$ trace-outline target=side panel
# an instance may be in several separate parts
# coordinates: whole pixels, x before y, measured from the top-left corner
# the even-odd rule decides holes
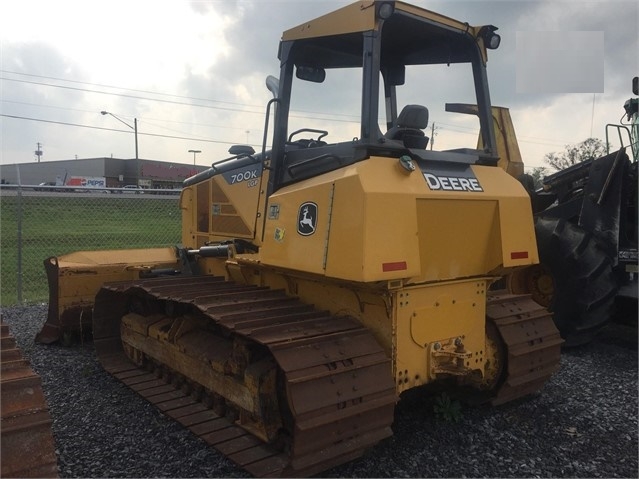
[[[327,249],[334,185],[332,181],[317,182],[310,180],[297,188],[290,188],[286,194],[275,194],[269,200],[265,230],[264,245],[261,250],[261,259],[268,264],[285,268],[318,274],[324,274],[324,266]]]
[[[185,188],[182,193],[180,204],[183,212],[182,242],[186,246],[197,248],[210,241],[220,241],[239,238],[253,241],[259,235],[256,230],[261,216],[260,199],[263,195],[261,187],[264,175],[261,163],[255,163],[217,174],[204,181]]]
[[[269,198],[268,214],[265,229],[264,244],[260,251],[262,263],[269,265],[326,275],[330,277],[354,281],[383,281],[417,275],[419,271],[419,250],[417,240],[415,197],[426,185],[417,175],[413,178],[399,171],[396,160],[376,158],[283,188]],[[304,226],[304,206],[309,202],[317,205],[318,217],[316,231],[310,235]]]
[[[381,169],[376,172],[371,171],[366,177],[344,179],[336,184],[334,213],[332,219],[329,251],[326,272],[327,276],[364,281],[392,280],[419,274],[420,268],[420,252],[416,222],[416,206],[413,194],[399,194],[392,188],[399,187],[411,191],[410,179],[400,172]],[[377,167],[384,167],[381,162]]]

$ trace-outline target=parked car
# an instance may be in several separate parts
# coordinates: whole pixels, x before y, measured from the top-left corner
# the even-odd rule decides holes
[[[122,192],[124,193],[128,193],[143,194],[144,192],[143,190],[140,186],[136,185],[125,185],[123,188]]]
[[[56,186],[56,182],[41,182],[43,183],[39,183],[38,187],[35,187],[34,190],[37,191],[58,191],[51,188],[46,188],[47,187],[52,186]],[[41,188],[41,187],[45,187],[45,188]]]

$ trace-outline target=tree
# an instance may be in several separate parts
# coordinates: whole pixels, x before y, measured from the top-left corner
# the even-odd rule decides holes
[[[533,179],[534,185],[535,190],[540,188],[543,186],[542,183],[543,178],[546,176],[547,172],[547,168],[545,167],[534,167],[531,173],[530,174]]]
[[[606,146],[603,141],[595,138],[589,138],[575,145],[567,145],[562,153],[549,153],[544,156],[544,162],[557,170],[562,170],[589,159],[596,159],[606,154]]]

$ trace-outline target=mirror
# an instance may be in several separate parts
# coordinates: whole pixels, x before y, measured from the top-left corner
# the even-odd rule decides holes
[[[316,83],[322,83],[325,79],[326,73],[323,68],[319,68],[307,66],[297,66],[296,71],[296,77],[302,80],[308,81]]]
[[[394,65],[389,65],[383,70],[383,74],[385,83],[391,86],[399,86],[404,85],[405,81],[405,65],[398,63]]]
[[[279,90],[279,79],[271,75],[268,75],[266,79],[266,85],[267,89],[271,92],[274,98],[278,98]]]
[[[229,148],[228,152],[232,155],[241,156],[249,156],[254,154],[255,150],[249,145],[234,145]]]

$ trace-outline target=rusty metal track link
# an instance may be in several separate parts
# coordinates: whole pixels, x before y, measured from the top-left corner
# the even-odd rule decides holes
[[[541,389],[543,385],[559,367],[562,340],[554,324],[551,313],[531,299],[530,295],[513,295],[503,291],[497,291],[488,295],[487,317],[498,329],[507,351],[506,363],[507,367],[505,378],[495,397],[490,401],[494,406],[520,398]]]
[[[1,444],[0,477],[58,477],[57,460],[52,430],[52,422],[41,385],[41,379],[30,367],[29,361],[25,359],[7,325],[0,321],[0,363],[1,417],[0,426]]]
[[[287,295],[282,291],[239,284],[204,275],[185,282],[184,278],[150,279],[105,285],[96,298],[94,314],[94,340],[100,361],[106,370],[254,476],[296,476],[311,475],[358,457],[368,448],[390,435],[396,397],[390,361],[371,333],[351,318],[333,316]],[[243,371],[277,369],[278,386],[273,388],[272,397],[246,397],[247,385],[231,383],[238,366],[234,362],[238,347],[244,343],[268,352]],[[239,418],[214,406],[216,394],[210,384],[219,384],[247,410],[257,410],[278,400],[282,414],[282,424],[275,439],[268,440],[269,428],[243,421],[244,409]],[[160,342],[146,336],[160,335],[164,332],[174,340],[174,346],[159,346]],[[210,367],[210,377],[200,382],[195,378],[203,360]],[[169,358],[162,367],[152,358],[161,356]],[[131,351],[126,340],[130,336],[137,349]],[[125,340],[129,355],[124,354],[121,337]],[[202,322],[206,324],[201,330],[194,326]],[[202,395],[202,382],[207,382]],[[175,365],[182,361],[182,370]]]

